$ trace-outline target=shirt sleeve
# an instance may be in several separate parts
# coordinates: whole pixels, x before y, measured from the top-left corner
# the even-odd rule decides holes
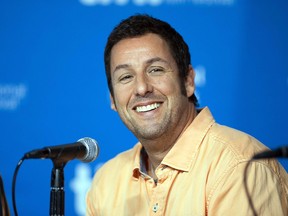
[[[280,175],[277,170],[271,168],[267,163],[263,163],[260,161],[254,161],[250,162],[242,162],[235,166],[228,169],[218,180],[211,191],[207,203],[207,215],[254,215],[269,216],[273,215],[282,216],[287,216],[288,212],[287,199],[288,201],[287,188],[287,173],[284,173],[285,171]],[[247,190],[245,190],[244,177],[246,174]],[[255,210],[255,213],[249,201],[248,195],[251,199],[251,202]]]
[[[91,193],[91,191],[89,190],[86,196],[86,216],[90,216],[97,215],[93,208],[93,203],[92,205],[93,201]]]
[[[98,178],[99,176],[97,172],[96,175],[95,175],[90,188],[89,189],[86,195],[86,216],[100,216],[99,208],[97,207],[99,204],[97,189]]]

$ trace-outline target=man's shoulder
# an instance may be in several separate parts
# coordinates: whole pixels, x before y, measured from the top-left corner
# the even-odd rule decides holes
[[[267,149],[267,147],[257,139],[251,135],[247,133],[237,129],[215,123],[211,131],[210,130],[209,136],[213,138],[215,142],[222,145],[218,146],[218,147],[222,146],[226,151],[231,151],[237,158],[237,156],[243,158],[241,159],[247,158],[247,159],[252,157],[256,153]]]

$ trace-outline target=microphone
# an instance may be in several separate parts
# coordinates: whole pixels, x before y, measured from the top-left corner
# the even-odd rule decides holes
[[[99,153],[99,148],[96,140],[93,139],[88,137],[85,137],[78,140],[78,141],[74,143],[55,146],[45,147],[41,149],[32,150],[24,155],[24,159],[44,159],[48,158],[54,160],[60,159],[63,162],[67,162],[76,158],[82,161],[83,162],[90,162],[94,161],[97,157]]]
[[[281,147],[280,147],[274,150],[269,150],[261,152],[255,155],[254,156],[252,159],[260,159],[269,158],[284,157],[288,157],[288,146],[283,146]]]

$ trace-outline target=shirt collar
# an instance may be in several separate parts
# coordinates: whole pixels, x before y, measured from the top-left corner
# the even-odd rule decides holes
[[[198,114],[196,117],[188,127],[179,138],[175,144],[165,157],[162,162],[163,165],[166,165],[176,169],[184,171],[188,171],[192,165],[193,159],[194,159],[203,140],[208,131],[214,123],[215,121],[208,107],[197,110]]]
[[[138,179],[140,176],[141,175],[146,175],[147,172],[146,167],[147,160],[148,156],[145,150],[139,141],[134,147],[135,150],[133,170],[133,174],[132,174],[134,178]]]

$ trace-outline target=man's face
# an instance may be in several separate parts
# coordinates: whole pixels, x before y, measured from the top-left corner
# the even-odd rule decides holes
[[[111,100],[111,107],[118,112],[121,118],[126,125],[135,135],[139,139],[151,140],[156,139],[162,136],[166,136],[174,132],[177,127],[185,127],[188,121],[189,109],[188,97],[192,95],[194,91],[194,73],[191,67],[189,72],[189,76],[186,82],[181,84],[185,87],[187,95],[181,91],[181,85],[178,69],[176,63],[171,54],[167,43],[156,34],[147,34],[140,37],[125,39],[120,41],[112,48],[111,55],[111,78],[114,96]]]

